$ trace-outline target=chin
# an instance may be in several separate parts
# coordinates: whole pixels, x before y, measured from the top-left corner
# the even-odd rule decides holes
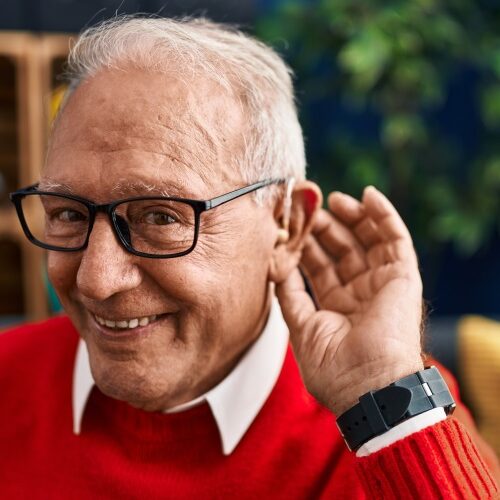
[[[95,383],[105,395],[111,398],[127,402],[133,407],[149,411],[161,411],[166,407],[160,402],[166,398],[164,394],[160,396],[154,393],[154,391],[147,391],[138,389],[132,385],[127,385],[125,381],[119,385],[107,383],[101,384],[97,382]]]
[[[97,386],[106,396],[119,400],[124,401],[135,407],[148,411],[158,411],[167,407],[165,401],[169,399],[168,394],[170,392],[167,387],[160,387],[147,377],[142,376],[129,370],[125,374],[123,370],[110,368],[102,370],[97,370],[93,377]]]

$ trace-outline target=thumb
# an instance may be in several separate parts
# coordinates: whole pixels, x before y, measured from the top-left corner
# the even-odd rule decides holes
[[[276,295],[280,304],[284,318],[290,330],[293,342],[294,337],[301,336],[309,319],[316,313],[316,308],[312,299],[306,291],[304,281],[297,267],[287,276],[287,278],[276,286]]]

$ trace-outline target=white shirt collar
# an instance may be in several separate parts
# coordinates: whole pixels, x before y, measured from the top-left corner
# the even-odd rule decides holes
[[[220,432],[223,453],[228,456],[236,447],[265,403],[280,374],[288,345],[288,329],[282,315],[278,300],[274,298],[267,323],[261,335],[245,354],[234,369],[215,387],[195,400],[173,408],[168,412],[177,412],[185,410],[207,400]],[[86,404],[90,393],[95,383],[91,373],[86,343],[80,339],[76,355],[73,380],[73,429],[75,434],[79,434]]]

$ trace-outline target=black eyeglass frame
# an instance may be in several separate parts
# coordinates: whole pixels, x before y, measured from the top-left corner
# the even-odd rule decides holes
[[[141,196],[122,199],[106,204],[97,204],[87,199],[72,195],[48,191],[37,191],[38,183],[18,190],[9,194],[9,198],[14,205],[24,233],[30,242],[37,246],[49,250],[67,252],[74,252],[84,250],[87,246],[97,213],[101,212],[108,215],[113,231],[125,249],[130,253],[141,257],[161,259],[180,257],[188,254],[194,250],[198,240],[201,214],[228,202],[267,186],[274,184],[281,184],[286,183],[288,179],[267,179],[232,191],[218,196],[209,200],[196,200],[178,197],[156,196]],[[116,214],[116,207],[121,204],[139,200],[160,200],[180,202],[193,207],[195,218],[194,237],[191,247],[184,251],[173,254],[151,254],[138,251],[133,248],[122,233],[118,225]],[[50,245],[42,242],[35,238],[31,232],[25,219],[22,207],[22,199],[33,194],[55,196],[79,202],[86,206],[89,212],[88,231],[84,242],[81,246],[73,248],[66,248]]]

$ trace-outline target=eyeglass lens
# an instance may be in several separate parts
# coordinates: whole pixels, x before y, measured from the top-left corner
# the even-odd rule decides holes
[[[116,229],[133,250],[152,255],[165,255],[178,253],[187,250],[192,246],[195,236],[196,217],[193,207],[184,202],[162,199],[150,198],[123,202],[114,207],[113,220]],[[91,217],[88,207],[79,201],[56,195],[29,194],[22,199],[22,209],[27,226],[33,237],[43,244],[64,249],[76,249],[83,245],[87,237]]]

